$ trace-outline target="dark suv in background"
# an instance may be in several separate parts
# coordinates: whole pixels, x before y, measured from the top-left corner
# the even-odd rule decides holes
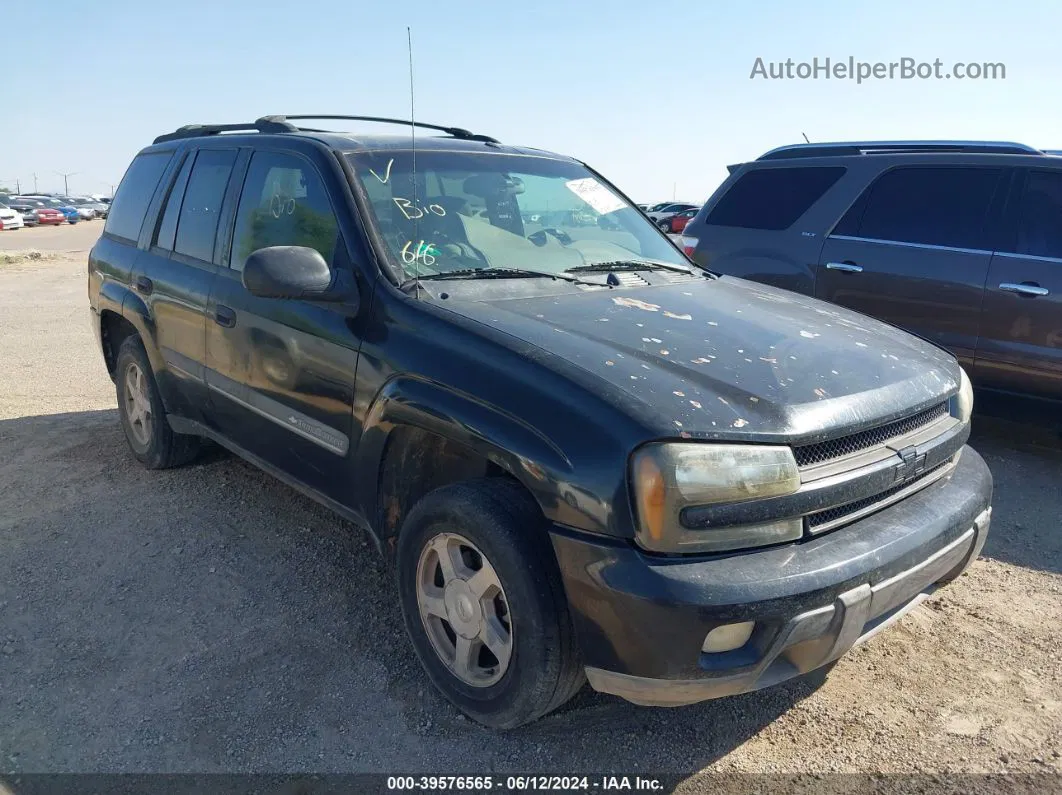
[[[983,142],[858,142],[785,146],[768,152],[754,162],[738,165],[685,230],[684,249],[697,263],[716,270],[821,298],[895,324],[952,351],[968,370],[975,386],[1062,401],[1062,159],[1020,144]]]
[[[300,129],[291,117],[264,117],[253,124],[188,127],[160,137],[135,157],[114,198],[102,237],[88,256],[88,296],[106,367],[116,384],[120,420],[133,455],[149,469],[188,463],[206,438],[223,445],[365,529],[396,568],[397,595],[414,648],[431,679],[454,704],[487,726],[516,727],[562,704],[585,683],[642,704],[675,705],[762,688],[828,664],[967,569],[988,534],[992,478],[983,460],[967,445],[973,396],[966,374],[948,353],[896,328],[819,301],[697,268],[616,188],[580,161],[453,128],[436,137],[359,135]]]

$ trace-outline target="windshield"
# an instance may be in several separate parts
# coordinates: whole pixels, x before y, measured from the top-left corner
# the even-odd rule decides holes
[[[501,153],[418,151],[416,155],[416,181],[412,177],[412,157],[409,151],[380,151],[348,155],[358,181],[367,194],[375,223],[395,261],[400,262],[407,278],[448,272],[492,268],[524,269],[554,274],[598,264],[637,261],[648,261],[690,268],[690,264],[635,207],[625,201],[578,163],[542,157],[506,155]]]

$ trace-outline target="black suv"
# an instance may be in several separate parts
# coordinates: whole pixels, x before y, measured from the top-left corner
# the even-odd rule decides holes
[[[692,265],[613,185],[577,160],[439,126],[444,135],[363,136],[300,129],[291,117],[272,116],[252,124],[187,127],[162,137],[135,157],[116,193],[103,235],[90,254],[87,290],[106,365],[116,384],[120,419],[133,454],[149,469],[187,463],[205,439],[214,440],[339,513],[370,534],[396,569],[397,591],[411,640],[430,678],[455,705],[488,726],[515,727],[559,706],[584,684],[643,704],[674,705],[761,688],[829,663],[964,570],[977,556],[988,532],[992,475],[967,441],[973,393],[957,361],[941,349],[877,321],[793,293],[717,275]]]
[[[1062,401],[1062,159],[1020,144],[1002,142],[908,141],[791,145],[772,150],[751,163],[731,167],[731,174],[686,228],[686,251],[699,263],[720,271],[812,295],[890,322],[950,350],[969,371],[975,386]]]

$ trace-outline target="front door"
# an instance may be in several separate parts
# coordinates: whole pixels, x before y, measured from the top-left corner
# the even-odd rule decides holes
[[[994,220],[1006,170],[997,167],[907,166],[887,170],[867,189],[824,242],[817,270],[816,296],[904,328],[952,351],[965,364],[972,365],[976,348],[983,295],[990,262]]]
[[[244,288],[241,277],[246,257],[259,248],[281,245],[309,246],[319,251],[334,269],[351,267],[327,188],[313,162],[297,153],[259,150],[250,157],[233,226],[229,267],[220,271],[214,281],[207,310],[207,384],[218,430],[242,449],[322,493],[341,502],[349,499],[346,460],[352,449],[352,405],[359,344],[351,308],[345,304],[255,297]]]
[[[1062,399],[1062,170],[1029,170],[1023,176],[1020,197],[1007,217],[1013,222],[991,263],[981,319],[981,331],[975,366],[975,381],[986,387]]]

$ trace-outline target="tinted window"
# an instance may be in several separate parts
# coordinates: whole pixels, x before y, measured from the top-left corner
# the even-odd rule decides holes
[[[770,230],[786,230],[817,201],[845,172],[844,167],[798,167],[758,169],[747,172],[738,178],[707,216],[706,223],[715,225]]]
[[[247,257],[258,248],[282,245],[304,246],[316,249],[331,264],[338,236],[338,224],[322,181],[314,169],[305,161],[295,156],[269,152],[257,152],[252,157],[242,192],[234,231],[230,267],[241,271]]]
[[[167,250],[173,250],[178,218],[192,165],[193,157],[187,157],[170,191],[159,227],[153,244]]]
[[[178,253],[206,261],[211,261],[220,215],[220,210],[236,154],[233,150],[201,150],[196,156],[188,181],[178,221],[174,250]]]
[[[1018,253],[1045,257],[1062,258],[1062,172],[1034,171],[1029,173],[1022,202],[1017,245],[1016,249]]]
[[[138,239],[141,227],[151,199],[163,173],[172,155],[169,151],[139,155],[134,159],[123,178],[113,199],[104,230],[111,234],[134,241]]]
[[[992,169],[932,167],[903,167],[886,172],[873,184],[859,228],[859,236],[875,239],[964,248],[984,248],[986,239],[986,216],[1001,170]]]

